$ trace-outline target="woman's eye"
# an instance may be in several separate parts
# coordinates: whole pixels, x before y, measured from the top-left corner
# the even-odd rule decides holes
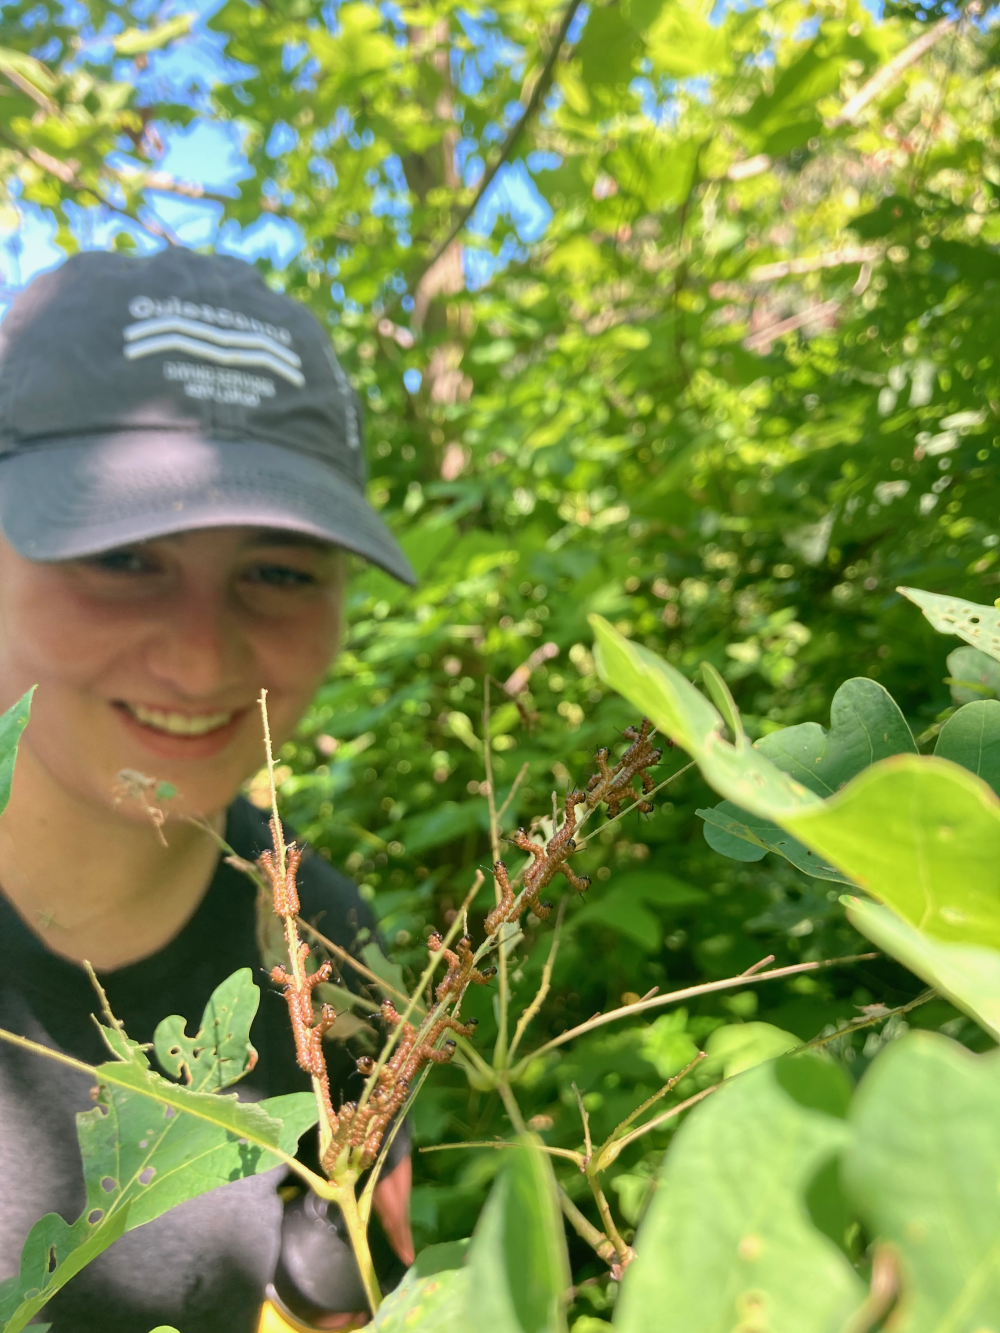
[[[260,564],[247,571],[243,578],[248,582],[266,585],[271,587],[294,588],[313,586],[316,582],[315,576],[307,571],[278,564]]]
[[[101,553],[89,558],[86,562],[90,567],[105,572],[130,574],[145,573],[151,570],[152,564],[140,551],[130,548],[123,548]]]

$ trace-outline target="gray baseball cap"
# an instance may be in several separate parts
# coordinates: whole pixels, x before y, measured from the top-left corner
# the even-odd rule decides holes
[[[249,525],[296,531],[335,543],[365,557],[401,581],[415,583],[411,565],[365,496],[360,407],[324,331],[306,307],[270,289],[252,266],[234,257],[202,255],[172,246],[146,258],[101,251],[75,254],[55,270],[38,277],[16,297],[0,328],[0,531],[22,556],[43,562],[71,558],[194,528]]]

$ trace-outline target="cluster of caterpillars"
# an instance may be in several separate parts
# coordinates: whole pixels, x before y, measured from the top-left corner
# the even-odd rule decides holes
[[[290,973],[279,964],[271,972],[271,980],[282,989],[288,1004],[298,1064],[316,1080],[333,1138],[323,1155],[323,1168],[331,1175],[346,1153],[362,1171],[375,1162],[385,1131],[402,1107],[413,1081],[427,1062],[444,1063],[452,1059],[457,1043],[450,1037],[437,1047],[445,1031],[471,1037],[478,1020],[461,1023],[447,1013],[437,1018],[418,1043],[415,1025],[402,1021],[390,999],[381,1005],[381,1018],[387,1027],[402,1027],[390,1057],[380,1066],[368,1055],[357,1060],[357,1069],[365,1078],[376,1077],[369,1098],[333,1109],[322,1039],[336,1021],[336,1011],[327,1003],[315,1014],[312,993],[316,986],[329,979],[333,965],[325,961],[310,975],[305,970],[309,947],[299,942],[295,923],[300,907],[295,880],[302,852],[294,846],[287,848],[284,871],[275,852],[264,851],[258,861],[271,886],[275,913],[285,921],[287,938],[294,943],[299,968]],[[616,764],[610,765],[608,749],[600,749],[595,756],[598,769],[582,790],[571,790],[565,798],[563,822],[545,845],[520,828],[508,841],[533,857],[523,875],[523,891],[518,898],[503,861],[495,862],[494,873],[501,900],[485,920],[487,937],[527,908],[544,920],[553,906],[539,895],[560,874],[580,893],[590,885],[589,877],[576,874],[567,862],[576,850],[577,808],[582,805],[590,811],[605,802],[610,817],[617,818],[625,801],[636,798],[633,782],[638,776],[645,796],[656,784],[647,770],[658,764],[662,753],[649,742],[650,722],[644,718],[639,728],[628,727],[623,734],[632,743]],[[463,936],[452,951],[436,932],[427,940],[430,953],[442,952],[447,968],[434,993],[439,1005],[457,1002],[470,984],[485,985],[496,973],[495,967],[476,969],[471,941]],[[653,810],[650,802],[639,798],[637,808],[646,814]],[[276,847],[280,836],[272,820],[272,838]]]
[[[437,1043],[446,1030],[468,1037],[476,1030],[476,1018],[462,1024],[447,1014],[438,1018],[418,1043],[415,1026],[406,1021],[389,1059],[378,1069],[371,1095],[363,1105],[347,1101],[337,1111],[333,1108],[322,1039],[336,1021],[336,1010],[326,1003],[315,1014],[312,993],[316,986],[329,979],[333,966],[326,960],[311,975],[304,970],[310,948],[294,934],[298,964],[297,975],[278,964],[271,970],[271,980],[283,990],[289,1010],[298,1065],[316,1080],[332,1136],[321,1163],[331,1175],[346,1152],[362,1171],[373,1165],[386,1129],[402,1106],[414,1079],[426,1062],[449,1062],[457,1046],[453,1038],[446,1039],[439,1049]],[[258,861],[271,886],[275,913],[293,925],[300,906],[295,880],[302,852],[294,846],[287,849],[284,873],[275,852],[264,851]],[[455,951],[444,949],[448,970],[436,992],[439,1002],[459,998],[468,984],[485,984],[495,973],[494,967],[480,971],[474,967],[471,943],[467,938],[459,941]],[[381,1006],[381,1018],[388,1027],[398,1026],[402,1019],[388,999]],[[367,1078],[376,1072],[376,1061],[366,1056],[357,1061],[358,1071]],[[443,947],[441,936],[432,936],[429,945],[433,953]],[[277,831],[272,823],[272,839],[277,842]]]
[[[578,876],[568,864],[568,858],[578,849],[574,836],[577,825],[576,808],[582,804],[590,811],[605,802],[610,818],[617,818],[625,801],[635,798],[634,779],[639,777],[644,795],[653,791],[656,782],[647,770],[658,764],[663,752],[653,747],[649,739],[652,723],[644,717],[639,728],[629,727],[622,733],[631,743],[618,762],[611,766],[607,748],[600,749],[594,757],[599,771],[590,778],[584,791],[571,790],[565,798],[563,823],[545,845],[534,840],[522,828],[508,840],[521,850],[530,853],[533,859],[524,872],[522,894],[517,897],[504,861],[497,861],[492,868],[500,900],[484,921],[487,935],[491,935],[504,923],[528,908],[540,919],[546,918],[552,910],[551,902],[540,900],[540,894],[558,874],[564,876],[576,892],[584,892],[591,884],[588,876]],[[641,813],[651,813],[653,806],[641,798],[636,806]]]
[[[414,1024],[403,1022],[400,1037],[389,1058],[378,1070],[370,1097],[363,1105],[347,1101],[330,1123],[335,1126],[333,1140],[323,1159],[324,1169],[331,1174],[345,1151],[349,1152],[362,1170],[371,1166],[377,1157],[384,1133],[400,1110],[414,1079],[427,1062],[445,1063],[451,1060],[457,1045],[453,1038],[446,1039],[439,1048],[436,1043],[445,1031],[450,1030],[462,1036],[472,1036],[479,1020],[473,1018],[463,1025],[448,1015],[441,1015],[418,1044]],[[381,1018],[387,1027],[397,1027],[402,1021],[391,1001],[386,999],[381,1006]],[[369,1078],[376,1070],[376,1061],[367,1055],[357,1060],[357,1068],[362,1075]]]

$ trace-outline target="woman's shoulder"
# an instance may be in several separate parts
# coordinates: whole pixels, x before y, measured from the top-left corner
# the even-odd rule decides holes
[[[301,917],[341,947],[350,950],[357,948],[359,931],[363,940],[374,937],[376,928],[372,911],[362,898],[354,881],[333,866],[306,844],[297,839],[294,829],[283,823],[286,842],[298,842],[304,852],[297,877]],[[228,812],[226,839],[237,856],[255,863],[261,852],[272,847],[269,813],[256,807],[243,797],[238,797]]]

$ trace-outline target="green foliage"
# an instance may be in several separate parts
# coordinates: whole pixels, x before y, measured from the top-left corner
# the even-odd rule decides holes
[[[255,1103],[239,1103],[235,1096],[218,1094],[250,1069],[257,1056],[249,1041],[249,1027],[260,999],[248,967],[222,982],[208,1002],[196,1040],[185,1037],[181,1018],[165,1018],[155,1032],[154,1047],[171,1074],[187,1073],[187,1084],[173,1083],[153,1072],[145,1055],[108,1012],[108,1024],[100,1029],[116,1059],[93,1068],[96,1107],[76,1117],[86,1190],[86,1207],[72,1225],[56,1214],[46,1215],[32,1228],[23,1247],[19,1275],[0,1284],[0,1330],[17,1333],[71,1277],[128,1230],[149,1221],[178,1204],[235,1179],[268,1170],[295,1153],[300,1135],[316,1121],[315,1101],[310,1094],[292,1094]],[[89,1068],[24,1040],[0,1032],[2,1038],[79,1069]]]
[[[526,121],[510,158],[553,214],[544,237],[526,242],[502,205],[490,235],[465,230],[432,281],[426,269],[477,190],[455,165],[496,161],[514,103],[527,104],[565,10],[547,1],[501,4],[475,17],[449,3],[395,17],[370,3],[249,6],[230,0],[208,22],[232,63],[203,101],[210,115],[239,131],[250,164],[237,198],[210,200],[224,224],[247,228],[265,214],[298,227],[303,249],[272,281],[315,311],[367,408],[372,501],[393,523],[422,578],[411,594],[370,569],[352,580],[345,651],[281,759],[281,798],[298,831],[359,880],[408,984],[424,965],[427,930],[447,927],[478,868],[492,862],[483,761],[488,748],[500,800],[526,764],[501,832],[549,815],[551,786],[566,792],[636,715],[597,674],[586,618],[595,613],[688,680],[703,661],[714,706],[670,683],[670,710],[687,700],[697,715],[692,739],[723,807],[694,772],[669,783],[648,819],[633,813],[590,839],[575,863],[593,879],[585,902],[571,900],[535,1038],[542,1044],[627,997],[736,976],[770,953],[787,965],[857,952],[859,929],[997,1033],[989,855],[917,836],[943,826],[992,839],[990,709],[964,710],[1000,695],[996,663],[970,645],[940,660],[940,643],[893,592],[898,584],[952,590],[972,607],[1000,592],[995,491],[1000,167],[996,30],[991,13],[949,29],[856,114],[841,120],[848,101],[944,11],[899,4],[878,19],[859,3],[735,6],[711,17],[699,3],[597,5],[555,62],[554,91]],[[9,217],[34,204],[53,210],[62,246],[75,245],[69,224],[104,196],[134,216],[158,197],[144,186],[157,165],[156,123],[186,124],[192,108],[159,103],[151,124],[145,68],[187,41],[176,16],[86,4],[80,48],[61,6],[9,5],[1,117],[0,170]],[[758,1022],[803,1040],[843,1027],[874,1001],[912,999],[918,984],[896,964],[882,960],[698,997],[675,1029],[643,1018],[588,1032],[524,1065],[516,1095],[550,1147],[579,1148],[575,1083],[600,1136],[654,1092],[676,1056]],[[820,725],[845,675],[854,689],[893,696],[894,766],[861,778],[864,801],[816,789],[793,770],[799,740],[860,767],[873,760]],[[499,1152],[416,1154],[415,1223],[422,1242],[469,1236]],[[436,1071],[414,1109],[418,1145],[509,1133],[497,1090],[475,1065]],[[607,1178],[635,1219],[672,1134],[670,1121],[624,1149]],[[583,1243],[571,1238],[575,1325],[610,1319],[614,1285]],[[530,919],[511,955],[512,1022],[536,995],[552,936]],[[865,1032],[836,1039],[837,1058],[853,1073],[870,1060]],[[469,997],[486,1054],[498,1033],[489,992]],[[593,1222],[599,1220],[576,1168],[555,1162],[560,1183]],[[503,263],[474,291],[447,274],[499,255]],[[838,894],[861,875],[885,905],[856,899],[845,917]],[[635,701],[669,674],[635,657]],[[485,676],[511,685],[493,689],[490,737],[479,722]],[[980,1040],[944,1003],[933,1020]],[[676,1097],[711,1085],[704,1060]],[[420,389],[404,389],[404,371],[421,371]],[[911,819],[893,803],[919,800]],[[665,754],[658,779],[680,767]]]
[[[33,693],[33,689],[28,692],[0,717],[0,815],[5,810],[10,798],[11,786],[18,745],[22,733],[29,719],[30,709]]]
[[[773,1061],[728,1084],[686,1122],[671,1148],[637,1240],[638,1257],[629,1272],[614,1324],[625,1333],[654,1333],[669,1326],[697,1333],[731,1328],[754,1313],[777,1333],[822,1333],[841,1326],[860,1303],[863,1286],[836,1242],[815,1229],[803,1204],[807,1188],[847,1143],[849,1133],[844,1117],[850,1096],[850,1086],[833,1066],[813,1057]]]

